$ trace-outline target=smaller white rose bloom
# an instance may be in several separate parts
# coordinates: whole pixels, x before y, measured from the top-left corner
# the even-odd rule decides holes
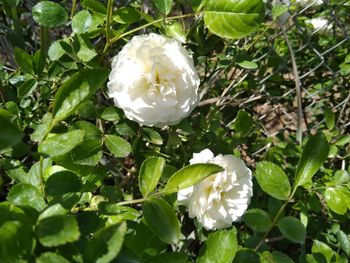
[[[232,222],[238,221],[247,209],[253,194],[252,183],[252,172],[246,166],[242,160],[231,155],[219,155],[215,156],[208,148],[198,153],[194,153],[192,158],[189,164],[202,163],[211,163],[219,165],[225,169],[223,172],[217,173],[206,178],[199,183],[191,187],[179,191],[177,198],[180,204],[187,206],[190,218],[197,218],[200,223],[208,230],[215,230],[231,226]]]
[[[112,64],[112,70],[109,76],[108,88],[110,97],[114,99],[115,105],[123,110],[127,118],[137,122],[142,125],[151,126],[162,127],[179,123],[184,118],[188,116],[196,106],[199,100],[198,89],[200,82],[198,75],[194,67],[192,59],[184,47],[177,40],[165,37],[157,34],[151,33],[152,34],[136,36],[131,39],[113,59]]]
[[[323,31],[330,30],[332,28],[332,24],[330,24],[328,20],[324,18],[320,17],[316,17],[318,18],[313,18],[305,21],[305,23],[310,24],[315,30],[316,31]]]

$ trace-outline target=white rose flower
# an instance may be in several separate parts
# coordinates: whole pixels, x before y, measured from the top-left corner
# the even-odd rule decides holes
[[[162,127],[179,123],[184,118],[189,115],[198,103],[198,89],[200,82],[198,75],[194,67],[192,58],[189,55],[186,50],[177,40],[165,37],[157,34],[151,33],[152,34],[137,36],[133,37],[131,41],[122,48],[118,55],[113,58],[112,65],[112,70],[110,74],[108,83],[109,95],[113,99],[116,106],[124,110],[126,117],[142,125]]]
[[[211,163],[219,165],[225,169],[224,171],[210,176],[193,186],[179,191],[177,198],[180,204],[187,206],[190,218],[197,218],[200,223],[208,230],[213,230],[228,227],[235,221],[239,220],[248,207],[251,198],[253,194],[252,183],[252,173],[246,166],[242,160],[231,155],[221,155],[215,156],[208,148],[199,153],[195,153],[189,164],[202,163]]]

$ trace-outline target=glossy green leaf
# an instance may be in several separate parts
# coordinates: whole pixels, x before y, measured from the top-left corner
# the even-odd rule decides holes
[[[61,156],[69,152],[80,143],[83,141],[84,134],[84,130],[74,130],[68,132],[51,136],[44,140],[39,146],[38,151],[41,153],[52,157]]]
[[[242,248],[237,250],[233,263],[261,263],[259,256],[253,249]]]
[[[33,7],[32,12],[33,18],[39,25],[47,27],[55,27],[64,24],[68,17],[67,13],[63,7],[57,3],[50,1],[42,1],[37,4]]]
[[[247,211],[246,211],[243,217],[244,222],[252,229],[255,231],[260,232],[265,232],[270,229],[272,225],[272,221],[270,215],[266,212],[260,209],[251,209]]]
[[[310,181],[314,175],[319,169],[327,158],[329,150],[329,145],[327,140],[325,136],[321,133],[311,137],[305,146],[301,157],[298,164],[296,172],[295,186],[300,186]]]
[[[121,7],[123,8],[119,8],[115,13],[114,11],[113,17],[114,21],[115,21],[122,24],[131,24],[140,21],[141,17],[141,15],[139,11],[133,8],[129,7]]]
[[[349,256],[350,256],[350,240],[349,236],[345,234],[341,229],[337,234],[337,238],[340,245],[343,251]]]
[[[14,50],[14,57],[15,61],[20,68],[21,68],[23,72],[29,73],[33,73],[34,70],[33,65],[32,56],[22,49],[17,47],[15,47]]]
[[[163,140],[161,136],[158,132],[153,129],[145,127],[144,129],[143,127],[144,136],[146,140],[153,144],[157,145],[161,145],[163,144]]]
[[[61,40],[56,40],[58,41],[53,42],[49,48],[48,53],[48,55],[51,61],[56,61],[60,59],[65,53],[65,51],[62,47],[60,43]]]
[[[33,208],[37,210],[37,211],[41,211],[46,205],[45,201],[41,194],[37,188],[31,185],[22,183],[19,183],[12,187],[8,195],[7,199],[13,204],[19,206],[28,206]]]
[[[79,12],[73,17],[71,25],[73,33],[80,34],[88,32],[92,24],[92,17],[88,10],[83,10]]]
[[[82,184],[80,178],[74,173],[70,171],[60,171],[51,175],[46,182],[45,187],[46,192],[48,195],[55,196],[60,196],[67,193],[74,192],[79,192],[81,188]]]
[[[82,2],[82,6],[87,9],[98,13],[106,14],[107,10],[105,6],[100,2],[96,0],[83,0]]]
[[[151,231],[154,232],[156,236],[164,242],[168,244],[172,244],[178,242],[180,238],[180,224],[173,209],[167,202],[162,199],[158,198],[153,198],[145,201],[143,207],[143,212],[144,218]]]
[[[105,143],[110,152],[117,157],[125,157],[129,155],[131,151],[131,146],[127,141],[122,138],[118,136],[112,135],[105,135]]]
[[[245,61],[247,60],[243,61],[238,63],[237,64],[243,68],[248,69],[256,69],[258,68],[258,64],[256,62],[250,61]]]
[[[244,110],[240,110],[237,115],[234,121],[230,126],[233,129],[241,136],[243,137],[249,135],[249,134],[252,130],[253,120],[251,116],[245,111]]]
[[[274,263],[294,263],[294,261],[286,255],[284,253],[277,251],[273,251],[272,254],[274,261]]]
[[[274,4],[272,10],[272,15],[274,20],[275,20],[280,16],[284,14],[288,11],[288,6],[283,4]]]
[[[205,4],[204,21],[209,30],[220,37],[234,39],[245,37],[255,31],[261,23],[264,15],[264,4],[262,0],[233,0],[229,1],[225,0],[207,0]]]
[[[163,191],[163,192],[168,193],[172,193],[191,186],[199,182],[209,176],[219,172],[222,172],[224,169],[218,165],[206,163],[199,163],[197,164],[189,165],[174,173],[168,181]]]
[[[38,238],[41,244],[47,247],[59,246],[64,244],[78,240],[80,235],[78,224],[75,216],[69,215],[55,215],[53,216],[47,217],[41,220],[37,223],[36,232]]]
[[[284,200],[288,199],[291,191],[291,187],[287,176],[281,168],[277,165],[271,162],[264,161],[258,163],[256,167],[255,176],[262,190],[273,197],[277,199]]]
[[[305,228],[301,222],[296,218],[291,216],[286,216],[288,217],[284,217],[277,222],[277,225],[283,236],[289,240],[295,243],[300,243],[300,244],[304,243],[306,235],[306,231]]]
[[[165,15],[168,15],[170,12],[172,7],[173,1],[174,0],[153,0],[153,3],[158,10]]]
[[[139,176],[139,184],[140,190],[143,196],[146,196],[153,191],[156,187],[163,172],[166,162],[165,164],[165,159],[161,157],[148,157],[142,164],[140,169]]]
[[[118,109],[115,107],[107,107],[101,114],[101,119],[103,119],[109,121],[117,121],[121,119],[122,114],[119,109]]]
[[[332,130],[334,128],[335,122],[335,114],[330,108],[326,106],[324,110],[325,118],[326,125],[329,130]]]
[[[338,187],[328,187],[325,191],[325,199],[328,207],[334,212],[341,215],[344,215],[350,207],[350,193],[348,189],[347,191],[347,188],[340,186],[336,186]]]
[[[223,263],[232,262],[235,256],[237,248],[237,237],[236,239],[237,232],[234,227],[230,230],[221,230],[214,233],[210,234],[208,238],[205,242],[200,251],[200,254],[196,261],[199,263]]]
[[[107,263],[112,261],[118,254],[122,246],[124,237],[126,230],[126,225],[127,224],[123,223],[119,225],[113,225],[104,228],[100,230],[94,234],[91,240],[89,240],[87,245],[84,251],[84,261],[86,262]]]
[[[100,141],[96,140],[86,140],[81,143],[76,147],[75,147],[71,153],[72,160],[74,164],[83,165],[95,166],[101,159],[103,154],[103,149],[102,144]]]
[[[83,35],[77,35],[75,36],[75,40],[73,43],[74,49],[79,59],[83,62],[88,62],[98,55],[93,46],[90,42],[89,38]]]
[[[56,94],[53,105],[53,115],[55,122],[62,120],[66,118],[74,112],[75,112],[77,108],[97,91],[103,84],[107,77],[109,70],[105,69],[98,68],[96,69],[88,69],[82,70],[74,74],[67,80],[61,86]]]
[[[313,245],[311,249],[311,250],[313,254],[319,254],[323,255],[327,263],[329,263],[333,262],[332,259],[334,255],[334,251],[325,243],[318,240],[314,240]]]
[[[15,120],[8,111],[1,109],[0,110],[0,125],[1,129],[0,136],[0,149],[4,149],[5,148],[16,144],[21,140],[23,135],[22,132],[16,123]]]
[[[51,252],[46,252],[42,254],[36,259],[36,263],[69,263],[69,261],[65,258],[58,254]]]
[[[17,89],[18,97],[21,99],[25,98],[31,95],[37,87],[38,86],[38,82],[34,79],[29,79],[27,80],[19,86],[18,91]]]

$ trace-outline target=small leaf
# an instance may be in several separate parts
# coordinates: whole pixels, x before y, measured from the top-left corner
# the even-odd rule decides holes
[[[319,169],[326,159],[328,155],[329,149],[329,145],[325,136],[321,133],[314,136],[309,139],[305,146],[301,157],[298,164],[296,172],[295,186],[299,186],[303,185],[312,179],[314,175]]]
[[[58,40],[54,42],[53,42],[49,48],[48,53],[48,55],[51,61],[56,61],[60,59],[65,53],[65,51],[62,47],[60,43],[63,40]]]
[[[84,262],[88,262],[105,263],[110,262],[118,255],[123,243],[124,236],[126,231],[126,225],[127,224],[123,223],[119,225],[113,225],[103,228],[94,234],[91,240],[89,240],[85,248],[84,253]]]
[[[1,109],[0,110],[0,125],[1,129],[0,136],[0,149],[3,149],[16,144],[20,141],[21,141],[23,134],[22,132],[16,123],[13,117],[8,111]]]
[[[335,122],[335,114],[330,108],[326,106],[324,110],[325,118],[326,125],[329,130],[332,130],[334,128]]]
[[[280,16],[284,14],[288,11],[288,6],[283,4],[275,4],[274,6],[273,4],[272,15],[274,20],[275,20]]]
[[[117,157],[125,157],[129,155],[131,151],[131,146],[127,141],[122,138],[118,136],[112,135],[105,135],[105,143],[110,152]]]
[[[105,15],[107,11],[106,7],[100,2],[96,0],[83,0],[82,2],[82,6],[87,9],[95,12],[104,14]]]
[[[334,252],[328,245],[320,241],[316,240],[314,240],[313,245],[311,249],[311,250],[313,254],[319,254],[323,255],[326,260],[327,263],[331,263],[333,258]]]
[[[110,70],[98,68],[93,69],[82,70],[74,74],[67,80],[61,86],[56,94],[53,105],[53,115],[55,122],[62,120],[66,118],[71,114],[76,111],[77,108],[90,97],[102,86]]]
[[[305,228],[301,222],[296,218],[291,216],[286,216],[288,217],[284,217],[278,221],[277,225],[283,236],[289,240],[295,243],[300,243],[300,244],[304,243],[306,235],[306,231]]]
[[[273,251],[272,254],[274,261],[274,263],[294,263],[294,261],[288,257],[288,256],[281,252],[277,251]]]
[[[80,143],[83,141],[84,134],[84,130],[75,130],[64,133],[55,135],[51,137],[49,137],[39,145],[38,151],[43,154],[48,155],[52,157],[61,156],[69,152],[74,148]]]
[[[164,242],[168,244],[172,244],[178,242],[180,238],[180,224],[173,209],[167,202],[162,199],[158,198],[153,198],[145,201],[143,207],[143,212],[144,218],[147,224],[155,235]]]
[[[337,234],[337,238],[341,247],[345,253],[349,256],[350,256],[350,240],[348,236],[342,231],[340,230]]]
[[[139,184],[140,190],[143,196],[146,196],[153,191],[156,187],[162,174],[163,170],[165,166],[165,159],[161,157],[148,157],[142,164],[140,169],[139,176]]]
[[[225,0],[207,0],[205,4],[204,21],[209,30],[220,37],[234,39],[238,39],[248,35],[256,30],[262,21],[264,14],[264,4],[262,0],[233,0],[229,1]]]
[[[338,214],[343,215],[347,212],[347,209],[350,209],[350,194],[346,188],[344,187],[339,186],[335,187],[330,187],[325,190],[325,199],[328,207],[334,212]]]
[[[88,62],[94,58],[97,54],[97,53],[87,37],[82,35],[76,35],[74,39],[76,40],[73,42],[74,46],[74,49],[79,59],[84,62]]]
[[[18,96],[21,100],[31,95],[37,87],[38,86],[38,82],[34,79],[29,79],[22,83],[18,89]]]
[[[14,49],[14,57],[15,61],[19,67],[23,70],[23,72],[29,73],[33,73],[34,71],[32,57],[27,52],[20,48],[16,47]]]
[[[68,17],[67,13],[64,8],[60,5],[54,2],[50,1],[42,1],[35,5],[32,10],[33,19],[41,26],[50,27],[60,26],[60,25],[64,24]]]
[[[291,191],[291,187],[287,176],[281,168],[277,165],[271,162],[264,161],[257,163],[256,169],[255,176],[257,180],[263,191],[277,199],[284,200],[288,199]]]
[[[168,15],[170,13],[173,2],[173,0],[153,0],[153,3],[158,10],[165,15]]]
[[[69,263],[69,261],[60,255],[52,252],[44,252],[46,253],[42,253],[36,260],[36,263]]]
[[[37,223],[36,232],[39,240],[41,244],[47,247],[59,246],[64,244],[78,240],[80,235],[79,229],[77,221],[75,217],[71,215],[54,215],[56,216],[47,217],[41,220]]]
[[[131,24],[140,21],[141,17],[141,15],[139,11],[133,8],[129,7],[121,7],[123,8],[119,8],[113,15],[113,20],[117,22],[117,23],[126,24]]]
[[[247,60],[243,61],[238,63],[237,64],[243,68],[248,69],[256,69],[258,68],[258,64],[252,61],[245,61]]]
[[[232,262],[235,256],[237,249],[237,239],[236,237],[237,233],[235,227],[230,230],[225,230],[217,231],[214,233],[210,234],[208,238],[205,242],[200,251],[199,257],[197,259],[197,263],[223,263]]]
[[[8,195],[7,199],[12,203],[15,205],[20,206],[28,206],[33,208],[38,211],[41,211],[46,205],[45,201],[37,188],[31,185],[22,183],[19,183],[12,187]]]
[[[51,175],[46,182],[45,187],[47,194],[53,196],[61,196],[67,193],[74,192],[79,192],[81,188],[82,184],[80,178],[74,173],[70,171],[60,171]]]
[[[73,17],[71,25],[72,27],[72,31],[77,34],[80,34],[88,32],[92,24],[92,17],[88,10],[83,10],[81,11],[80,11]]]
[[[221,172],[225,169],[219,166],[214,164],[204,163],[199,163],[197,164],[189,165],[174,173],[168,181],[163,191],[163,192],[168,193],[172,193],[191,186],[198,183],[205,178],[216,173]]]
[[[144,129],[143,127],[144,134],[145,139],[151,143],[157,145],[161,145],[163,144],[163,140],[160,134],[156,131],[150,128],[145,127]]]
[[[117,121],[121,119],[121,112],[115,107],[108,107],[102,112],[101,116],[101,120],[102,119],[109,121]]]
[[[272,225],[272,221],[270,215],[266,212],[260,209],[251,209],[247,211],[246,211],[243,218],[247,225],[255,231],[260,232],[265,232],[269,230]]]
[[[230,128],[234,129],[239,135],[243,137],[248,136],[252,129],[253,121],[253,120],[249,114],[243,110],[240,110],[237,115],[233,123],[233,124],[230,125]]]

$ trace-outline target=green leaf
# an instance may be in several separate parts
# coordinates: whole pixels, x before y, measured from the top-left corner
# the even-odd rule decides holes
[[[100,2],[95,0],[83,0],[82,2],[82,6],[87,9],[98,13],[106,14],[107,10],[105,6]]]
[[[328,207],[334,212],[338,214],[343,215],[347,212],[347,209],[350,209],[350,193],[345,187],[339,186],[336,187],[330,187],[325,190],[325,199]]]
[[[62,120],[66,118],[74,112],[75,112],[78,107],[90,97],[95,94],[98,89],[102,86],[110,70],[99,68],[89,69],[82,70],[74,74],[67,80],[61,86],[56,94],[53,105],[53,115],[55,122]]]
[[[27,80],[21,84],[17,91],[18,95],[18,96],[22,101],[22,99],[27,97],[31,95],[34,91],[38,85],[38,82],[34,79],[29,79]]]
[[[46,252],[42,254],[36,259],[36,263],[69,263],[69,261],[60,255],[52,252]]]
[[[75,147],[71,153],[72,160],[75,164],[84,165],[95,166],[101,159],[103,155],[102,147],[102,143],[100,141],[96,140],[88,140],[81,143],[76,147]]]
[[[105,135],[105,143],[110,152],[117,157],[125,157],[129,155],[131,151],[131,146],[127,141],[122,138],[118,136],[112,135]]]
[[[116,121],[120,120],[122,115],[121,114],[119,110],[115,107],[108,107],[102,112],[101,116],[101,120],[102,119],[109,121]]]
[[[205,178],[216,173],[221,172],[225,169],[219,166],[214,164],[204,163],[199,163],[197,164],[189,165],[174,173],[168,181],[163,191],[163,192],[168,193],[172,193],[191,186],[198,183]]]
[[[234,227],[230,230],[225,230],[217,231],[209,235],[208,239],[206,240],[204,244],[201,248],[199,256],[197,259],[197,263],[223,263],[232,262],[235,256],[237,249],[237,239],[236,237],[237,233]]]
[[[233,123],[233,124],[230,125],[230,128],[234,129],[239,135],[243,137],[247,136],[251,132],[253,123],[253,120],[249,114],[243,110],[240,110],[237,115]]]
[[[264,4],[262,0],[233,0],[229,1],[225,0],[207,0],[205,4],[204,21],[209,30],[220,37],[234,39],[238,39],[247,36],[256,30],[261,23],[264,15]]]
[[[16,123],[13,117],[8,111],[1,109],[0,110],[0,125],[1,129],[0,136],[0,149],[3,149],[16,144],[21,141],[23,135],[22,132]]]
[[[145,127],[144,129],[143,127],[144,134],[144,138],[151,143],[157,145],[161,145],[163,144],[163,140],[161,136],[158,132],[153,129]]]
[[[17,47],[15,47],[14,50],[14,57],[15,61],[20,68],[21,68],[23,72],[29,73],[33,73],[34,71],[33,65],[32,56],[22,49]]]
[[[158,198],[153,198],[145,201],[143,207],[143,212],[144,218],[147,224],[151,230],[156,236],[164,242],[168,244],[172,244],[178,242],[180,238],[180,224],[173,209],[167,202],[162,199]]]
[[[110,262],[118,255],[123,243],[124,236],[126,231],[126,225],[127,224],[123,223],[119,225],[113,225],[104,228],[100,230],[94,234],[91,240],[89,240],[84,252],[84,262],[88,262],[105,263]]]
[[[325,119],[326,125],[329,130],[332,130],[334,128],[335,122],[335,114],[330,108],[326,106],[324,109]]]
[[[70,171],[60,171],[51,175],[46,182],[45,187],[46,192],[48,195],[55,196],[59,196],[72,192],[79,192],[81,188],[82,184],[80,178],[74,173]]]
[[[49,137],[40,144],[38,148],[39,153],[40,153],[54,157],[61,156],[69,152],[74,148],[80,143],[83,141],[84,134],[84,130],[75,130],[64,133],[55,135],[51,137]]]
[[[64,8],[60,5],[54,2],[50,1],[42,1],[37,4],[33,7],[32,12],[33,18],[39,25],[47,27],[55,27],[64,24],[68,17],[67,13]]]
[[[334,253],[334,251],[326,244],[320,241],[316,240],[314,240],[313,245],[311,249],[311,250],[313,254],[320,254],[324,256],[324,259],[326,259],[326,262],[329,263],[333,262],[332,260]]]
[[[340,245],[340,246],[347,255],[350,256],[350,240],[348,236],[341,230],[337,233],[337,238]]]
[[[73,17],[71,25],[72,27],[72,31],[77,34],[80,34],[88,32],[92,24],[92,17],[88,10],[83,10],[79,12]]]
[[[48,55],[51,61],[56,61],[60,59],[65,53],[65,51],[62,47],[60,43],[61,40],[56,40],[58,41],[53,42],[49,48],[48,53]]]
[[[41,194],[37,188],[31,185],[22,183],[19,183],[12,187],[9,193],[7,199],[13,204],[19,206],[28,206],[33,208],[38,211],[40,211],[44,209],[46,205],[45,201]]]
[[[295,186],[299,186],[303,185],[311,180],[313,176],[319,169],[326,159],[328,155],[329,150],[329,146],[326,137],[321,133],[311,137],[305,146],[301,157],[298,164],[296,172]]]
[[[248,69],[256,69],[258,68],[258,64],[252,61],[245,61],[247,60],[243,61],[238,63],[237,64],[243,68]]]
[[[288,217],[284,217],[277,222],[277,225],[283,236],[289,240],[295,243],[300,243],[300,244],[304,243],[306,235],[306,231],[305,228],[301,222],[296,218],[291,216],[286,216]]]
[[[255,231],[260,232],[265,232],[269,230],[272,225],[272,221],[270,215],[266,212],[260,209],[251,209],[247,211],[246,211],[243,217],[244,222],[252,229]]]
[[[56,215],[48,217],[38,221],[36,229],[36,233],[41,244],[47,247],[57,246],[61,245],[78,240],[80,235],[79,229],[77,221],[75,217],[71,215]]]
[[[287,176],[281,168],[277,165],[271,162],[264,161],[257,163],[256,169],[255,176],[257,180],[263,191],[277,199],[284,200],[288,199],[291,191],[291,187]]]
[[[288,6],[283,4],[275,4],[274,6],[273,4],[272,13],[273,19],[275,20],[280,16],[287,12],[288,10]]]
[[[18,208],[5,205],[3,202],[0,206],[0,216],[1,214],[0,223],[0,254],[1,262],[7,263],[18,262],[26,262],[19,259],[27,259],[31,255],[35,240],[33,238],[32,226],[29,221],[29,220],[22,210]]]
[[[166,162],[165,164],[165,159],[161,157],[148,157],[142,164],[140,169],[139,176],[139,184],[140,190],[143,196],[146,196],[153,191],[156,187],[163,172]]]
[[[82,35],[76,35],[74,39],[76,40],[73,42],[74,46],[74,49],[79,59],[83,62],[88,62],[94,58],[97,54],[97,53],[87,37]]]
[[[288,256],[281,252],[277,251],[273,251],[272,253],[274,261],[274,263],[294,263],[294,261],[288,257]]]
[[[253,249],[242,248],[238,250],[237,251],[233,263],[261,263],[259,256]]]
[[[113,15],[113,20],[117,22],[117,23],[126,24],[131,24],[140,21],[141,17],[141,15],[139,11],[133,8],[129,7],[121,7],[123,8],[119,8]]]
[[[146,263],[165,263],[163,262],[170,263],[181,263],[190,262],[188,261],[188,257],[186,254],[177,252],[167,252],[163,253],[158,255],[159,256],[153,257]]]
[[[153,3],[158,10],[165,15],[168,15],[170,12],[172,7],[173,1],[174,0],[153,0]]]

